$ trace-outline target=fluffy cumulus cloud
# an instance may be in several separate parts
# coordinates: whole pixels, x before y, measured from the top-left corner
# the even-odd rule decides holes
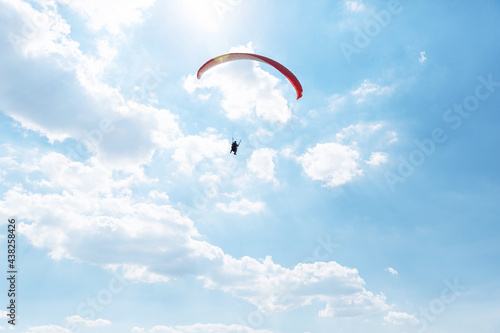
[[[265,208],[265,203],[260,201],[253,202],[245,198],[241,198],[243,199],[236,201],[232,201],[228,204],[222,203],[216,203],[216,207],[220,210],[227,213],[234,213],[242,215],[247,215],[251,213],[258,213]]]
[[[339,142],[343,142],[347,140],[354,141],[358,141],[361,139],[368,138],[378,131],[383,128],[383,124],[379,122],[373,123],[360,123],[348,126],[349,127],[344,128],[336,134],[336,140]]]
[[[102,75],[114,51],[103,43],[97,56],[84,54],[70,36],[68,26],[56,11],[55,2],[42,2],[37,10],[24,1],[4,0],[0,18],[0,33],[11,37],[0,41],[0,49],[5,50],[0,67],[0,109],[21,125],[48,141],[47,145],[61,141],[65,154],[44,149],[0,146],[10,157],[0,159],[2,178],[9,180],[0,203],[0,214],[9,215],[15,206],[17,215],[23,217],[17,229],[35,248],[46,250],[55,261],[64,258],[122,272],[126,279],[147,283],[158,282],[168,283],[171,279],[194,275],[208,288],[220,290],[270,311],[284,311],[318,302],[325,307],[319,314],[323,316],[351,316],[386,310],[385,296],[369,292],[357,271],[332,262],[296,265],[293,269],[283,267],[269,259],[259,260],[247,257],[236,259],[224,253],[222,249],[203,240],[193,220],[181,214],[170,202],[169,195],[151,185],[157,180],[147,177],[144,165],[150,164],[155,153],[167,151],[180,169],[191,172],[207,159],[216,164],[219,154],[227,154],[229,143],[212,130],[196,135],[184,135],[180,129],[177,118],[168,111],[123,98],[118,90],[102,82]],[[197,86],[186,79],[187,89],[217,87],[223,92],[222,105],[231,119],[253,115],[272,122],[285,123],[291,118],[291,111],[281,91],[289,87],[254,63],[241,62],[243,74],[235,76],[227,66],[210,72]],[[337,186],[345,183],[362,173],[358,166],[360,155],[356,150],[339,143],[326,143],[310,148],[300,159],[306,173],[314,179],[322,180],[328,186]],[[114,32],[127,24],[138,23],[151,2],[124,1],[115,21],[106,22],[103,18],[118,5],[113,1],[100,8],[96,2],[68,1],[65,5],[82,15],[92,28]],[[247,168],[263,181],[275,182],[275,152],[270,149],[258,149],[249,159]],[[222,210],[242,214],[263,210],[263,203],[240,199],[218,207]],[[232,332],[240,328],[231,326],[208,326],[200,328],[164,328],[184,332]],[[91,321],[74,315],[67,320],[90,327],[108,325],[108,321],[101,319]],[[64,328],[49,325],[30,328],[29,332],[69,332]],[[218,174],[205,172],[201,182],[218,183]],[[68,141],[79,142],[73,149]]]
[[[382,147],[393,142],[395,132],[384,130],[386,126],[383,122],[372,122],[368,123],[362,122],[345,127],[335,134],[334,142],[320,143],[309,149],[301,156],[293,156],[292,152],[285,150],[281,152],[285,156],[294,157],[302,166],[305,173],[314,180],[319,180],[323,182],[323,186],[330,187],[340,186],[349,182],[364,174],[361,164],[368,166],[379,166],[388,162],[388,153],[377,151],[372,151],[373,147]]]
[[[165,282],[188,275],[197,276],[207,288],[224,291],[235,297],[246,300],[264,311],[285,311],[309,305],[313,300],[324,303],[325,307],[319,314],[323,316],[352,316],[386,310],[385,298],[382,294],[376,295],[365,289],[363,281],[356,270],[344,267],[334,262],[307,264],[299,264],[291,270],[273,262],[270,257],[260,260],[247,257],[236,259],[224,253],[222,249],[202,240],[192,220],[182,215],[167,202],[168,197],[156,189],[146,196],[150,201],[138,200],[129,190],[151,180],[139,174],[124,174],[120,176],[105,169],[96,162],[74,162],[55,152],[42,157],[28,156],[20,152],[11,162],[7,161],[7,172],[23,172],[26,178],[34,181],[14,185],[5,193],[0,205],[0,214],[9,215],[9,207],[17,207],[16,213],[24,218],[18,225],[19,231],[34,246],[48,251],[53,259],[67,258],[100,266],[107,269],[121,272],[126,279],[141,282]],[[239,213],[260,211],[264,204],[241,200],[223,207],[228,210]],[[99,325],[107,322],[85,322],[85,325]],[[82,321],[77,317],[70,317],[74,321]],[[36,187],[39,193],[31,192]]]
[[[273,161],[277,153],[272,149],[268,148],[262,148],[254,151],[250,157],[247,162],[247,166],[250,171],[255,174],[258,178],[267,182],[272,182],[277,185],[278,181],[275,177],[275,165]]]
[[[388,157],[387,153],[379,152],[376,152],[372,153],[368,161],[365,162],[368,164],[374,166],[376,166],[387,163],[388,159]]]
[[[311,148],[303,155],[299,159],[306,174],[314,180],[319,180],[323,182],[324,186],[333,187],[339,186],[351,181],[356,176],[362,175],[363,171],[359,167],[359,162],[360,156],[359,152],[347,146],[334,142],[318,144],[315,147]]]
[[[332,95],[329,99],[329,107],[331,111],[338,112],[351,107],[358,107],[363,106],[365,102],[373,100],[376,97],[390,96],[394,92],[395,88],[394,86],[383,86],[379,84],[371,82],[371,79],[364,79],[360,84],[354,87],[349,91],[343,94],[339,93]]]
[[[389,267],[388,268],[384,269],[388,272],[393,275],[397,276],[398,274],[397,270],[393,269],[395,268]]]
[[[169,206],[160,206],[142,203],[133,203],[129,197],[110,197],[99,200],[91,200],[86,196],[79,193],[74,195],[51,195],[41,196],[12,192],[6,193],[6,202],[11,203],[24,202],[31,205],[30,211],[20,210],[29,222],[19,224],[20,232],[26,236],[34,246],[49,249],[53,258],[73,258],[105,267],[122,268],[128,278],[146,282],[165,281],[172,277],[196,273],[196,267],[207,258],[218,255],[221,250],[194,239],[198,235],[191,222]],[[148,255],[151,259],[147,261],[140,260]],[[34,216],[34,208],[38,210],[38,218]],[[82,200],[88,200],[84,203],[77,204]],[[128,258],[126,264],[122,258]],[[69,219],[73,223],[66,223]],[[104,257],[102,253],[109,253]],[[89,251],[90,246],[93,250]]]
[[[55,259],[72,258],[106,267],[120,268],[127,272],[129,277],[150,282],[154,280],[163,281],[174,275],[184,274],[197,265],[187,257],[202,260],[218,249],[196,240],[198,234],[192,222],[162,200],[157,204],[158,198],[169,199],[163,192],[153,191],[149,202],[134,199],[128,187],[146,185],[152,181],[140,174],[126,173],[119,176],[94,160],[86,163],[72,161],[60,154],[50,153],[44,156],[26,159],[22,151],[15,165],[5,170],[9,173],[22,171],[26,173],[26,179],[35,179],[25,184],[12,184],[0,203],[0,211],[8,216],[9,207],[17,207],[18,214],[25,217],[25,222],[19,224],[19,231],[29,238],[32,245],[49,250],[51,257]],[[141,255],[137,250],[142,247],[151,248],[151,255],[162,254],[163,259],[157,258],[158,262],[150,267],[140,259]],[[179,262],[176,251],[186,254],[186,262]],[[129,258],[129,265],[123,264],[123,258]],[[169,265],[162,264],[163,260],[172,263]],[[33,193],[31,189],[36,189],[38,193]],[[110,256],[101,256],[106,252]],[[89,251],[89,246],[96,250]]]
[[[287,79],[280,79],[261,68],[259,62],[251,61],[237,61],[217,66],[211,69],[204,74],[201,80],[198,80],[194,74],[187,77],[184,83],[184,87],[188,92],[193,93],[198,89],[208,89],[217,88],[221,91],[222,95],[221,105],[229,119],[235,120],[248,117],[255,116],[267,121],[275,123],[286,123],[291,119],[292,113],[287,101],[283,95],[282,87],[289,88]],[[249,44],[246,46],[241,46],[231,49],[230,52],[239,52],[254,53],[253,46]]]
[[[213,158],[217,156],[226,155],[228,148],[230,145],[227,139],[221,139],[216,134],[208,133],[203,136],[195,135],[187,136],[179,138],[175,143],[176,148],[172,157],[178,164],[180,172],[190,173],[195,169],[196,165],[206,158]]]
[[[419,61],[422,65],[427,59],[425,56],[426,52],[425,51],[421,51],[420,54]]]
[[[385,321],[394,325],[400,325],[409,324],[413,325],[418,324],[419,320],[413,315],[407,313],[401,312],[390,311],[384,318]]]
[[[387,95],[392,93],[394,89],[389,86],[382,86],[376,83],[372,83],[369,79],[365,79],[360,85],[359,87],[351,91],[351,94],[355,99],[357,103],[362,103],[367,99],[372,96],[378,96]]]
[[[73,316],[67,317],[66,319],[69,323],[73,323],[83,325],[87,327],[98,327],[111,325],[111,322],[108,320],[104,320],[106,319],[99,318],[95,320],[91,320],[80,317],[82,316],[75,315]]]
[[[208,288],[219,289],[232,294],[233,296],[245,299],[258,307],[260,311],[267,313],[270,312],[290,310],[310,304],[315,300],[326,304],[325,309],[319,312],[319,316],[354,316],[388,310],[383,293],[375,295],[364,288],[365,282],[360,278],[356,269],[344,267],[335,262],[319,262],[308,264],[299,264],[292,269],[286,268],[274,263],[270,257],[260,261],[247,257],[238,260],[226,255],[224,259],[224,265],[220,270],[214,271],[205,279],[205,283]]]
[[[176,117],[167,110],[163,110],[126,100],[121,96],[118,90],[103,83],[101,77],[110,59],[109,52],[101,52],[101,56],[83,54],[77,43],[69,38],[70,28],[60,16],[54,6],[44,3],[38,12],[25,2],[12,0],[4,4],[0,18],[0,33],[11,37],[0,41],[0,48],[5,51],[0,67],[0,109],[17,121],[25,128],[35,131],[48,138],[50,142],[74,139],[77,143],[66,152],[76,160],[91,154],[116,165],[125,165],[147,163],[157,148],[164,148],[181,136]]]

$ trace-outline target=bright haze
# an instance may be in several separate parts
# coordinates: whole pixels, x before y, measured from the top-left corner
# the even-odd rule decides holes
[[[0,241],[6,257],[8,219],[16,218],[17,311],[16,332],[247,333],[366,333],[437,332],[441,333],[496,332],[500,330],[499,238],[500,160],[500,36],[498,32],[499,1],[361,0],[312,1],[284,0],[121,0],[0,0]],[[197,79],[196,72],[206,61],[225,53],[255,53],[279,62],[294,74],[304,89],[301,99],[285,76],[267,63],[244,59],[217,65]],[[0,329],[10,330],[6,310],[8,281],[4,279]],[[232,140],[241,141],[236,155],[230,153]]]

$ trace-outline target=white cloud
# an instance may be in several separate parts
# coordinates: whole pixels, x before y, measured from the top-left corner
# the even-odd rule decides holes
[[[146,333],[145,329],[144,328],[134,327],[133,327],[131,331],[131,333]]]
[[[258,213],[265,208],[265,203],[260,201],[252,202],[245,198],[238,201],[233,201],[228,204],[221,203],[217,203],[216,207],[221,210],[227,213],[235,213],[243,215],[247,215],[251,213]]]
[[[385,321],[394,325],[412,324],[414,325],[418,323],[419,321],[416,317],[412,315],[407,313],[401,312],[390,311],[384,318]]]
[[[257,175],[258,178],[263,180],[267,182],[272,182],[276,185],[278,184],[278,180],[275,177],[275,165],[272,159],[276,156],[276,152],[272,149],[268,148],[260,148],[262,149],[255,150],[247,161],[247,166],[250,171]]]
[[[388,138],[388,143],[391,144],[396,142],[400,139],[398,139],[398,135],[397,132],[393,131],[389,131],[387,134]]]
[[[174,144],[176,148],[172,157],[179,165],[179,171],[186,173],[192,173],[198,163],[207,158],[211,159],[218,156],[227,155],[229,150],[230,145],[227,139],[221,139],[215,134],[209,133],[204,136],[192,135],[183,137],[177,140]]]
[[[84,54],[77,43],[70,38],[70,28],[57,12],[57,8],[46,3],[42,4],[40,11],[33,9],[29,4],[14,0],[3,6],[0,16],[0,34],[11,35],[10,44],[4,39],[0,40],[0,48],[6,52],[6,61],[0,62],[0,109],[20,123],[23,127],[37,132],[47,137],[49,142],[60,141],[70,138],[77,140],[76,144],[65,153],[77,160],[90,154],[117,167],[121,166],[132,167],[148,162],[156,149],[167,147],[181,135],[177,122],[177,118],[168,111],[125,100],[116,89],[102,83],[103,71],[113,58],[116,51],[104,40],[98,40],[98,54]]]
[[[383,296],[372,294],[363,288],[364,283],[355,270],[346,268],[334,263],[299,264],[291,270],[276,264],[269,258],[263,261],[250,258],[236,259],[224,254],[221,249],[197,239],[199,235],[192,221],[182,216],[169,205],[137,202],[126,192],[122,192],[120,188],[130,188],[130,183],[121,183],[118,178],[111,191],[98,191],[102,183],[111,183],[104,175],[99,181],[90,182],[86,191],[78,191],[78,185],[68,184],[71,191],[65,191],[62,179],[57,192],[44,194],[33,194],[21,187],[9,189],[0,203],[0,212],[7,214],[9,207],[18,207],[17,213],[25,219],[19,225],[19,231],[36,247],[48,249],[53,258],[72,258],[122,272],[125,277],[132,280],[145,282],[166,281],[170,278],[192,274],[201,277],[208,288],[219,289],[250,302],[259,308],[280,311],[307,305],[314,299],[327,304],[322,315],[355,315],[370,312],[383,306]],[[63,170],[70,168],[75,175],[86,171],[90,166],[60,158]],[[262,208],[263,204],[240,200],[236,205],[226,207],[235,211],[250,210],[256,211]],[[37,169],[38,172],[47,173],[45,169]]]
[[[236,324],[229,325],[219,324],[203,324],[200,323],[192,325],[168,326],[156,326],[151,329],[147,331],[143,328],[135,327],[132,329],[132,333],[272,333],[274,332],[264,329],[254,329],[249,327]]]
[[[365,79],[357,89],[351,91],[351,94],[355,99],[357,103],[361,103],[365,101],[369,96],[376,96],[387,95],[393,92],[393,88],[389,86],[381,86],[375,83],[371,83],[368,79]]]
[[[385,269],[387,271],[391,274],[397,276],[398,274],[398,273],[394,268],[390,267],[389,267]]]
[[[237,259],[224,255],[224,264],[218,271],[212,271],[205,281],[206,287],[214,289],[220,289],[237,297],[245,299],[256,306],[264,313],[272,313],[276,311],[286,311],[310,304],[315,300],[326,304],[325,309],[319,312],[319,316],[351,316],[364,315],[389,309],[385,302],[385,296],[381,294],[375,295],[364,288],[364,282],[359,276],[357,270],[344,267],[335,262],[318,262],[310,264],[298,264],[292,269],[285,268],[274,263],[270,257],[260,261],[247,257]]]
[[[210,173],[206,173],[202,175],[199,180],[202,182],[204,182],[210,184],[216,184],[221,182],[221,176],[216,174]]]
[[[54,188],[63,188],[70,190],[105,192],[111,189],[110,179],[112,171],[99,163],[95,158],[91,164],[84,164],[80,162],[75,162],[60,154],[52,152],[40,158],[36,163],[40,170],[46,173],[47,179],[39,181],[39,185]]]
[[[43,326],[31,327],[27,329],[29,330],[25,333],[70,333],[72,332],[68,329],[55,325],[44,325]]]
[[[131,333],[146,333],[145,329],[144,328],[134,327],[133,327],[131,331]]]
[[[349,139],[357,140],[361,137],[368,137],[375,133],[383,127],[383,124],[379,122],[375,123],[362,123],[351,125],[347,127],[342,129],[341,131],[336,134],[336,140],[340,142]]]
[[[115,174],[105,173],[92,182],[94,165],[75,162],[56,156],[64,175],[57,182],[58,186],[50,187],[43,193],[33,193],[24,187],[30,184],[19,184],[6,192],[0,202],[0,214],[8,215],[9,207],[17,207],[16,213],[24,219],[18,224],[19,232],[35,247],[47,250],[53,259],[67,258],[96,265],[109,270],[118,271],[127,279],[144,283],[163,282],[189,275],[198,277],[209,288],[223,291],[254,304],[259,309],[271,311],[285,311],[308,305],[314,300],[325,304],[325,308],[319,313],[323,316],[354,316],[375,312],[386,308],[384,295],[375,295],[364,288],[364,282],[359,276],[357,270],[344,267],[334,262],[309,264],[299,264],[291,270],[276,264],[269,258],[259,260],[247,257],[238,260],[226,254],[220,248],[201,240],[193,221],[183,216],[166,202],[148,203],[135,199],[131,190],[145,180],[140,177],[131,178],[126,174],[119,177]],[[235,212],[257,211],[263,208],[263,204],[242,199],[224,207]],[[47,167],[36,167],[31,170],[19,169],[28,176],[36,172],[39,178],[49,183],[58,176]],[[81,175],[89,184],[68,183],[66,188],[63,179],[70,179],[74,175]],[[161,193],[152,191],[152,197],[167,199]],[[56,332],[48,327],[36,328],[41,332]],[[45,157],[30,157],[36,160],[45,160]],[[54,152],[47,159],[54,161]],[[91,324],[104,324],[107,322],[99,321]],[[75,316],[72,320],[81,320]]]
[[[426,51],[425,53],[425,51],[421,51],[420,54],[419,61],[422,65],[427,59],[425,56]]]
[[[309,148],[307,152],[298,158],[306,174],[314,180],[320,180],[324,182],[324,186],[333,187],[342,185],[352,180],[357,176],[362,175],[362,171],[359,167],[358,162],[360,157],[358,152],[347,146],[342,145],[338,143],[332,142],[331,143],[319,144],[312,148]]]
[[[291,146],[287,146],[283,148],[279,151],[280,155],[286,158],[293,158],[297,159],[296,155],[295,157],[295,152],[296,148]]]
[[[342,185],[355,179],[355,177],[362,175],[363,171],[359,165],[361,161],[361,156],[369,153],[370,157],[364,161],[367,165],[375,166],[387,163],[388,155],[382,152],[369,152],[370,148],[385,144],[388,136],[392,138],[391,132],[380,133],[386,124],[379,122],[373,122],[371,123],[360,123],[351,125],[340,130],[335,136],[335,141],[330,143],[318,144],[314,148],[309,148],[307,152],[301,156],[294,158],[303,165],[302,166],[307,175],[314,180],[320,180],[324,182],[324,186],[333,187]],[[293,149],[288,147],[281,151],[283,156],[293,157]]]
[[[48,163],[39,163],[40,167],[32,171],[43,174],[40,184],[54,184],[45,188],[46,194],[33,194],[21,185],[12,188],[5,193],[0,205],[0,211],[8,212],[10,207],[18,207],[18,214],[25,216],[27,222],[19,223],[19,229],[35,247],[48,249],[52,258],[75,258],[103,266],[120,263],[122,256],[133,258],[139,254],[134,249],[146,245],[159,248],[159,252],[166,259],[172,255],[177,259],[175,251],[187,251],[186,254],[199,251],[197,247],[205,245],[195,242],[191,243],[190,239],[199,236],[192,221],[180,215],[178,211],[163,202],[158,204],[137,202],[133,199],[128,189],[132,185],[139,185],[148,180],[138,176],[126,174],[120,177],[110,172],[101,172],[99,166],[70,161],[61,155],[51,153],[39,160],[57,161],[56,166],[61,173],[55,172]],[[86,250],[88,246],[95,246],[97,252],[109,253],[108,257],[95,252]],[[152,193],[159,199],[169,199],[159,193]],[[149,232],[155,236],[147,240],[145,235]],[[146,223],[142,219],[152,217]],[[71,181],[75,178],[80,179],[76,183]],[[135,263],[145,265],[138,259]],[[169,240],[170,247],[163,242]],[[108,247],[112,248],[117,251],[109,251]],[[128,244],[126,249],[121,244]],[[135,275],[140,273],[136,268]],[[134,258],[129,261],[134,263]]]
[[[346,0],[345,3],[346,8],[350,11],[357,12],[363,11],[365,8],[364,3],[363,5],[362,1],[352,0]]]
[[[368,292],[357,271],[334,263],[299,264],[291,270],[276,264],[271,259],[259,260],[251,258],[236,259],[224,253],[221,248],[202,241],[193,221],[172,207],[167,193],[141,186],[155,181],[146,177],[141,166],[150,161],[155,151],[161,149],[174,152],[172,157],[182,170],[192,171],[202,162],[228,153],[229,143],[212,132],[199,135],[184,136],[179,128],[176,117],[168,111],[124,99],[118,90],[101,82],[104,70],[117,53],[111,43],[101,39],[96,55],[84,54],[75,41],[71,40],[69,27],[49,1],[39,13],[24,2],[13,0],[5,3],[0,14],[0,30],[2,34],[17,33],[21,41],[14,50],[4,39],[0,39],[0,49],[6,50],[5,62],[0,63],[0,108],[27,128],[47,137],[51,141],[71,139],[87,143],[91,156],[82,163],[69,152],[70,157],[57,153],[11,151],[12,157],[0,161],[9,167],[5,172],[18,168],[20,181],[5,192],[0,202],[0,212],[6,216],[13,207],[23,219],[19,224],[19,232],[35,247],[47,251],[54,260],[65,258],[113,270],[121,270],[126,278],[147,283],[168,281],[173,278],[196,276],[210,288],[221,290],[250,302],[261,309],[286,310],[308,305],[313,301],[326,305],[319,315],[362,315],[386,308],[384,295]],[[253,63],[242,64],[248,71],[249,80],[222,68],[200,87],[219,87],[223,93],[222,104],[231,119],[253,115],[272,122],[285,123],[291,118],[291,111],[280,91],[282,81],[289,88],[287,80],[279,80]],[[333,143],[316,146],[301,157],[304,168],[309,175],[325,181],[329,187],[346,182],[362,172],[357,167],[358,153],[349,147]],[[92,28],[116,33],[130,24],[139,24],[144,17],[143,11],[153,2],[113,1],[102,6],[95,1],[59,1],[85,17]],[[263,180],[275,182],[274,150],[260,148],[248,161],[247,168]],[[234,212],[256,212],[264,209],[264,203],[240,199],[221,207]],[[241,326],[182,326],[186,332],[235,331]],[[33,36],[22,35],[26,25],[32,17],[42,17],[40,27]],[[73,315],[68,321],[81,322],[90,327],[111,324],[103,319],[89,320]],[[70,332],[54,324],[30,328],[30,332]],[[217,176],[206,172],[201,182],[217,182]],[[248,332],[267,332],[249,328]]]
[[[76,323],[81,324],[87,327],[98,327],[111,325],[111,322],[108,320],[104,320],[106,319],[99,318],[95,320],[91,320],[80,317],[82,316],[75,315],[73,316],[66,317],[66,320],[71,323]]]
[[[261,68],[259,62],[253,61],[237,61],[214,67],[205,73],[199,81],[195,75],[191,75],[186,78],[184,82],[185,89],[190,93],[194,93],[197,89],[218,88],[222,94],[222,98],[221,105],[229,119],[234,120],[250,117],[254,115],[264,120],[275,123],[286,123],[291,119],[292,113],[287,101],[283,96],[279,88],[281,83],[289,84],[286,79],[276,77]],[[254,51],[250,42],[247,46],[241,46],[230,49],[230,52],[242,52],[253,53]]]
[[[112,271],[122,275],[125,279],[137,282],[149,283],[166,282],[170,281],[170,277],[165,274],[159,274],[151,271],[150,267],[146,265],[140,264],[136,264],[126,263],[121,265],[115,264],[110,264],[104,265],[104,269],[105,268]]]
[[[70,31],[70,27],[65,20],[60,17],[53,6],[47,3],[40,3],[40,11],[35,10],[30,4],[22,1],[12,0],[4,3],[1,17],[6,26],[0,25],[0,32],[7,37],[11,44],[3,50],[9,51],[13,50],[20,53],[24,56],[42,56],[54,53],[63,54],[72,60],[72,56],[78,56],[77,51],[78,44],[67,37]]]
[[[368,161],[365,162],[368,164],[374,166],[376,166],[387,163],[388,159],[388,157],[387,153],[381,152],[373,152],[370,157]]]
[[[0,211],[6,215],[12,206],[23,219],[19,224],[19,231],[34,247],[47,250],[53,259],[67,258],[113,270],[121,270],[126,278],[147,283],[191,275],[199,277],[211,288],[222,290],[262,308],[285,310],[307,305],[314,299],[327,305],[322,315],[352,313],[345,310],[353,303],[352,314],[366,313],[383,306],[383,296],[369,293],[357,272],[334,263],[296,266],[292,271],[274,263],[269,259],[262,261],[250,258],[236,259],[224,254],[223,250],[201,240],[194,222],[169,205],[168,194],[158,191],[145,191],[148,202],[143,202],[134,195],[133,187],[151,183],[140,166],[150,161],[155,149],[173,150],[173,159],[182,170],[192,171],[203,161],[228,153],[229,143],[212,132],[184,137],[179,128],[177,118],[168,111],[125,100],[117,90],[100,81],[105,67],[116,56],[116,50],[105,40],[98,43],[98,57],[83,54],[77,43],[71,40],[67,23],[48,5],[39,13],[26,3],[12,0],[2,8],[0,27],[1,33],[16,32],[23,40],[14,48],[0,39],[0,47],[10,53],[0,65],[0,108],[27,128],[46,136],[51,142],[71,138],[87,143],[92,156],[83,163],[58,153],[41,153],[37,151],[20,158],[21,152],[12,151],[13,157],[1,161],[7,172],[18,166],[25,179],[5,192],[0,203]],[[251,114],[271,122],[286,123],[291,117],[291,111],[278,88],[279,79],[260,69],[258,64],[241,62],[248,68],[249,81],[221,68],[217,75],[222,75],[224,83],[207,75],[208,85],[221,88],[224,97],[222,102],[230,119]],[[85,16],[92,27],[116,32],[126,24],[122,20],[138,23],[142,18],[137,3],[126,1],[124,17],[105,22],[113,2],[100,9],[95,7],[95,2],[68,2],[68,6]],[[262,180],[275,182],[274,150],[258,149],[249,160],[246,166]],[[265,204],[241,199],[219,207],[235,213],[259,212]],[[356,153],[339,144],[334,151],[354,164],[341,165],[338,169],[357,174]],[[24,24],[41,12],[43,24],[32,39],[22,35]],[[68,332],[63,328],[51,325],[30,328],[31,332]],[[70,317],[70,321],[83,321],[87,325],[110,324],[104,320],[89,321],[80,317]],[[326,175],[319,167],[319,174],[330,184],[338,182],[327,169]],[[317,171],[308,160],[305,153],[302,164],[313,174]],[[343,293],[343,298],[332,292],[332,285]],[[271,293],[275,285],[282,292],[281,296]],[[202,181],[216,179],[207,175]],[[241,103],[245,107],[232,109]]]
[[[374,96],[383,96],[390,95],[395,89],[395,85],[391,86],[382,86],[376,83],[372,83],[369,79],[365,79],[361,84],[348,92],[349,93],[343,94],[337,93],[330,96],[329,101],[329,109],[334,112],[337,112],[343,109],[348,109],[365,102]]]
[[[148,195],[151,199],[156,200],[159,202],[166,203],[168,203],[170,200],[169,196],[164,192],[162,192],[155,190],[151,190]]]
[[[94,30],[106,29],[110,33],[116,34],[121,32],[122,27],[126,27],[144,22],[145,12],[154,4],[155,0],[108,0],[104,2],[97,0],[58,0],[56,1],[67,6],[72,10],[82,16],[87,22],[89,27]]]
[[[110,43],[107,39],[102,39],[97,41],[98,54],[100,55],[101,59],[105,60],[107,63],[111,62],[118,52],[115,48],[111,47]]]
[[[260,127],[255,132],[251,134],[249,138],[251,142],[255,142],[256,144],[260,144],[264,145],[269,143],[273,140],[274,136],[274,131],[270,130]],[[273,129],[276,130],[276,128]]]
[[[346,97],[339,94],[335,94],[330,98],[330,102],[329,106],[331,110],[335,112],[339,110],[339,108],[345,104],[347,99],[346,98]]]

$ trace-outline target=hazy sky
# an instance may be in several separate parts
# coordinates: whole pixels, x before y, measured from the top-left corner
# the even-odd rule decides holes
[[[500,328],[500,225],[499,125],[500,121],[500,2],[493,0],[468,1],[392,0],[284,1],[242,0],[0,0],[0,204],[4,268],[7,272],[7,219],[17,219],[16,332],[240,333],[325,333],[498,332]],[[286,78],[271,66],[253,61],[238,61],[218,66],[197,79],[196,70],[210,58],[229,52],[258,53],[282,63],[296,75],[305,90],[300,100]],[[8,281],[4,279],[0,328],[7,330]],[[231,139],[243,140],[236,156],[229,154]]]

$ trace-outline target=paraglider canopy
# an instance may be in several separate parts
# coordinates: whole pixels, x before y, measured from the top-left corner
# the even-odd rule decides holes
[[[295,89],[297,94],[297,99],[301,98],[303,93],[302,87],[300,83],[293,73],[285,67],[279,63],[269,58],[262,56],[254,54],[248,53],[229,53],[214,58],[208,61],[199,69],[197,74],[197,78],[200,79],[205,72],[211,68],[220,64],[231,61],[238,60],[254,60],[266,63],[272,66],[282,73],[291,83]]]

